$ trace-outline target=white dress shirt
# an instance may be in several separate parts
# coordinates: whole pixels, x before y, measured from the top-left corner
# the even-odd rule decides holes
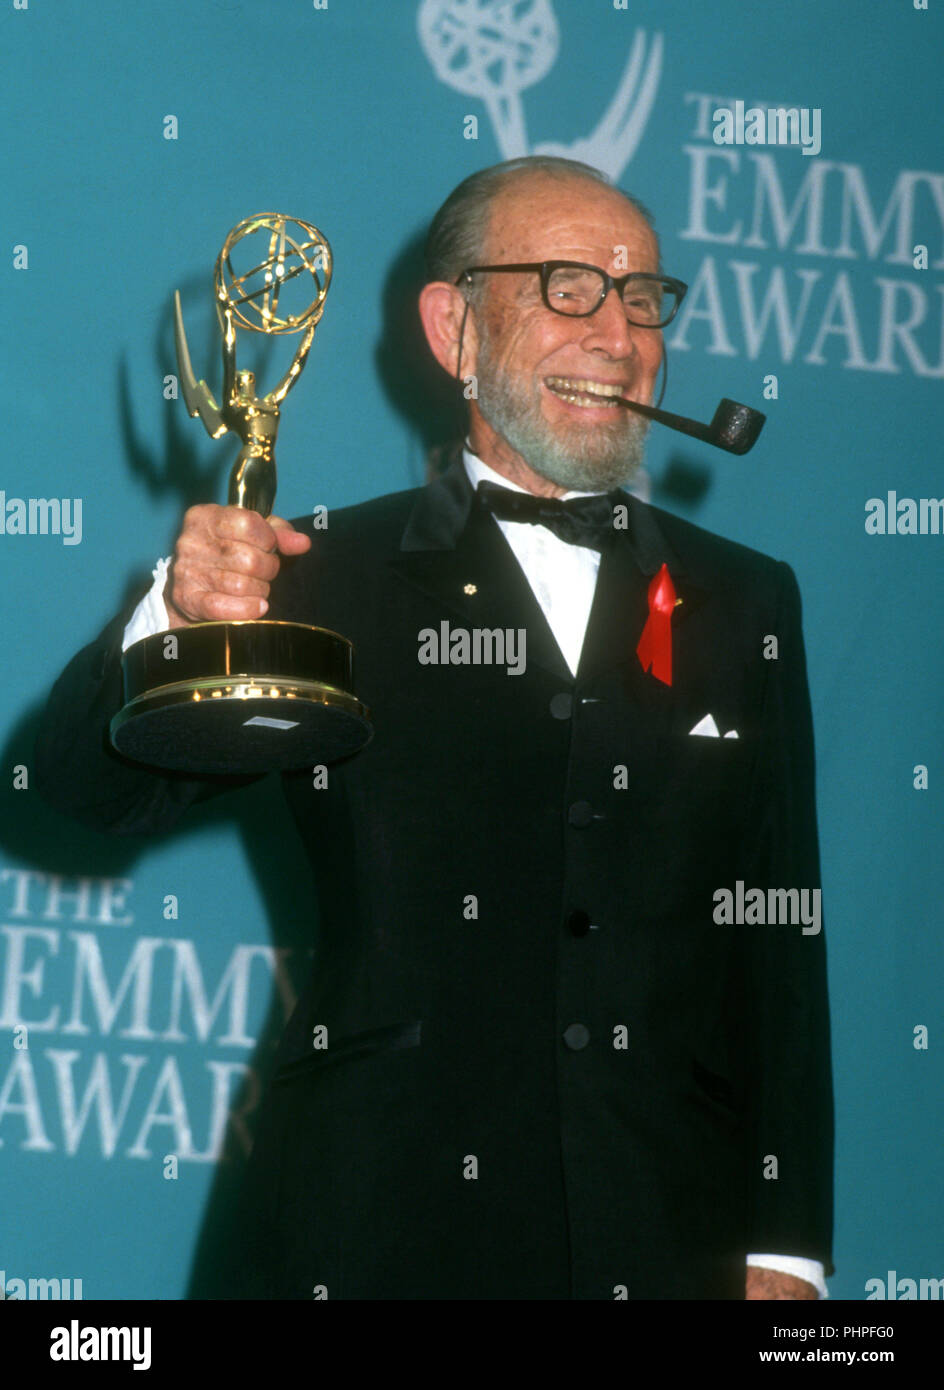
[[[494,518],[519,562],[571,672],[576,675],[595,590],[601,555],[599,551],[565,542],[542,525]],[[153,573],[154,585],[136,609],[124,631],[123,650],[137,640],[169,628],[163,593],[170,557],[158,561]],[[746,1263],[793,1275],[814,1285],[821,1298],[828,1298],[822,1262],[802,1258],[769,1254],[749,1254]],[[463,452],[463,461],[474,490],[483,479],[517,492],[526,491],[484,463],[467,445]],[[570,490],[562,500],[595,494]]]
[[[601,556],[601,551],[567,543],[543,525],[496,518],[496,521],[522,568],[572,674],[576,674],[594,595]],[[483,479],[520,493],[526,490],[493,470],[466,447],[463,453],[463,460],[474,490]],[[562,500],[595,494],[571,491],[564,494]]]

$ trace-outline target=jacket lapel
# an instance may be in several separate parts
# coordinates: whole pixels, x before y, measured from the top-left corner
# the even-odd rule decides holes
[[[574,680],[524,573],[493,517],[473,504],[474,493],[460,455],[448,470],[421,491],[403,534],[399,555],[389,563],[395,574],[434,598],[455,617],[448,620],[456,627],[485,629],[506,628],[527,630],[527,661],[541,666],[571,685]]]

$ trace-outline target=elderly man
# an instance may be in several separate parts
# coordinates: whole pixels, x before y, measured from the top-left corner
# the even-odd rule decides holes
[[[39,750],[43,790],[60,807],[115,833],[167,829],[194,800],[223,787],[140,769],[105,749],[101,731],[120,703],[120,648],[143,634],[204,619],[277,617],[329,626],[355,641],[359,690],[376,720],[372,745],[331,769],[326,789],[305,772],[283,774],[284,791],[312,866],[320,910],[317,968],[284,1034],[273,1082],[259,1117],[240,1227],[244,1295],[288,1298],[815,1298],[831,1268],[832,1101],[823,934],[795,924],[729,920],[717,911],[718,891],[819,888],[812,731],[796,581],[789,567],[644,504],[620,490],[639,467],[647,424],[613,397],[651,402],[662,355],[662,333],[685,287],[661,274],[657,240],[645,210],[584,165],[540,157],[502,164],[466,179],[437,213],[419,310],[432,352],[470,396],[466,449],[432,484],[332,513],[327,531],[213,504],[189,510],[171,564],[130,620],[122,614],[67,668],[52,695]],[[311,1047],[315,1029],[327,1028],[328,1048]]]

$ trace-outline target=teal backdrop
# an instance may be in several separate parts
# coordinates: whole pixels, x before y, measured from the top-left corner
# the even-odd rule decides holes
[[[196,368],[220,385],[210,270],[225,233],[246,214],[274,208],[318,223],[334,247],[335,277],[305,376],[283,411],[278,512],[290,517],[421,484],[457,425],[456,404],[424,355],[414,310],[421,239],[433,210],[466,173],[512,155],[551,149],[601,165],[655,212],[667,272],[690,283],[689,299],[667,334],[671,371],[665,407],[708,419],[720,395],[753,403],[769,415],[759,446],[741,460],[654,427],[641,492],[656,504],[792,564],[800,581],[816,734],[825,916],[833,1014],[838,1136],[835,1298],[864,1299],[868,1279],[942,1277],[942,1196],[942,648],[944,535],[908,531],[909,507],[892,504],[890,535],[867,531],[869,499],[936,499],[944,495],[944,166],[939,103],[944,6],[803,0],[791,5],[585,0],[500,4],[440,0],[0,0],[2,83],[3,498],[81,500],[81,535],[1,533],[4,743],[0,777],[0,1278],[81,1278],[83,1297],[184,1298],[224,1228],[272,1048],[313,952],[313,900],[275,777],[190,814],[177,834],[111,841],[46,809],[29,782],[33,735],[40,704],[63,664],[146,582],[157,556],[169,554],[187,505],[223,498],[235,445],[211,442],[173,394],[172,291],[181,288]],[[714,109],[740,101],[821,112],[821,150],[713,142]]]

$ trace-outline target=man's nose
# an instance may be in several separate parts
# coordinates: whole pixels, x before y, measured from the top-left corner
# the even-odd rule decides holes
[[[638,347],[638,333],[645,331],[628,324],[624,303],[615,288],[611,287],[598,309],[583,321],[588,331],[583,345],[589,350],[604,349],[610,356],[622,358],[635,355]]]

